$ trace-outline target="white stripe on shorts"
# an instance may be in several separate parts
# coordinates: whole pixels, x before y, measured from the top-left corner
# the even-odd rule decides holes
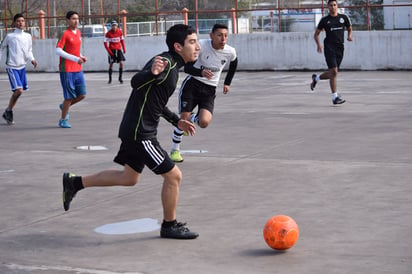
[[[155,146],[153,146],[150,140],[145,140],[141,142],[145,148],[145,149],[157,165],[160,165],[164,160],[164,156],[157,150]]]
[[[10,85],[11,85],[11,90],[21,89],[23,88],[22,85],[19,85],[15,76],[13,69],[9,68],[6,68],[6,72],[8,73]]]

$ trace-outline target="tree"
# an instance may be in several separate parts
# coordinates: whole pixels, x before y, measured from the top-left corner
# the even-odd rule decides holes
[[[26,18],[26,13],[29,14],[29,17],[34,17],[40,9],[42,5],[42,1],[40,0],[31,0],[29,4],[24,0],[9,0],[5,2],[3,1],[3,7],[6,6],[7,14],[7,19],[11,19],[11,20],[8,20],[8,21],[11,27],[12,23],[12,19],[13,18],[15,14],[20,13],[22,13]],[[27,12],[26,9],[26,5],[27,7]]]
[[[367,11],[366,7],[367,1],[365,0],[350,0],[348,4],[351,6],[364,6],[361,8],[353,8],[349,9],[348,15],[350,16],[354,29],[361,30],[367,30]],[[371,30],[379,30],[383,29],[384,25],[383,8],[381,7],[369,7],[369,25]],[[368,5],[381,5],[383,2],[383,0],[370,0]]]

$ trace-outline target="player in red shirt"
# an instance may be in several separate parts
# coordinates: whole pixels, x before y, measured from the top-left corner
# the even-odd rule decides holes
[[[120,83],[123,83],[122,77],[123,67],[123,61],[125,61],[124,55],[126,52],[124,41],[124,37],[122,31],[118,27],[118,23],[115,21],[111,21],[111,30],[108,31],[105,36],[104,45],[109,55],[108,57],[109,67],[109,79],[108,84],[112,83],[112,75],[113,63],[119,63],[119,77],[118,79]],[[122,51],[123,48],[123,53]]]
[[[71,128],[71,126],[68,122],[69,116],[69,110],[70,106],[75,104],[84,99],[86,95],[86,86],[84,76],[82,69],[82,64],[86,62],[87,58],[81,54],[81,36],[80,31],[77,27],[79,22],[79,16],[77,12],[73,11],[69,11],[66,15],[66,20],[69,26],[68,29],[64,31],[57,43],[56,49],[56,53],[60,58],[59,67],[60,75],[60,79],[63,90],[64,102],[60,104],[61,114],[61,118],[58,124],[60,128]]]

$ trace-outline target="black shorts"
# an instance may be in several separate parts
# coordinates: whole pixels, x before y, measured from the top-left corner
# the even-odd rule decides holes
[[[341,63],[343,59],[344,51],[344,47],[342,46],[330,46],[332,45],[325,44],[324,47],[324,54],[327,65],[329,69],[332,68],[336,67],[339,68]]]
[[[175,165],[168,155],[166,151],[162,149],[159,143],[156,138],[152,138],[148,139],[135,141],[122,140],[119,151],[117,155],[114,159],[114,162],[124,166],[126,164],[130,166],[134,170],[141,174],[145,165],[151,169],[155,174],[163,174],[169,172]]]
[[[184,112],[192,112],[197,105],[199,109],[206,109],[212,113],[214,108],[214,102],[216,95],[216,87],[205,84],[189,76],[184,80],[180,89],[179,96],[179,113]]]
[[[109,54],[108,59],[109,64],[115,63],[119,63],[121,61],[125,61],[125,58],[123,52],[120,50],[111,50],[113,54],[111,57]]]

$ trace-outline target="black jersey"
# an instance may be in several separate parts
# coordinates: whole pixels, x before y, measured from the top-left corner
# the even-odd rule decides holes
[[[131,80],[131,85],[133,89],[128,101],[119,130],[119,137],[123,140],[139,140],[157,136],[158,124],[161,116],[176,126],[179,120],[179,116],[169,110],[166,106],[170,96],[173,94],[177,84],[179,73],[179,68],[184,65],[184,61],[177,53],[171,52],[164,52],[159,55],[168,60],[168,65],[162,73],[156,76],[152,74],[151,69],[154,58],[147,63],[142,70],[133,76]]]
[[[326,31],[326,37],[324,41],[325,44],[332,45],[343,46],[344,40],[344,35],[345,27],[348,28],[351,26],[351,22],[348,16],[343,14],[339,14],[335,16],[328,15],[322,18],[319,23],[317,29]]]

